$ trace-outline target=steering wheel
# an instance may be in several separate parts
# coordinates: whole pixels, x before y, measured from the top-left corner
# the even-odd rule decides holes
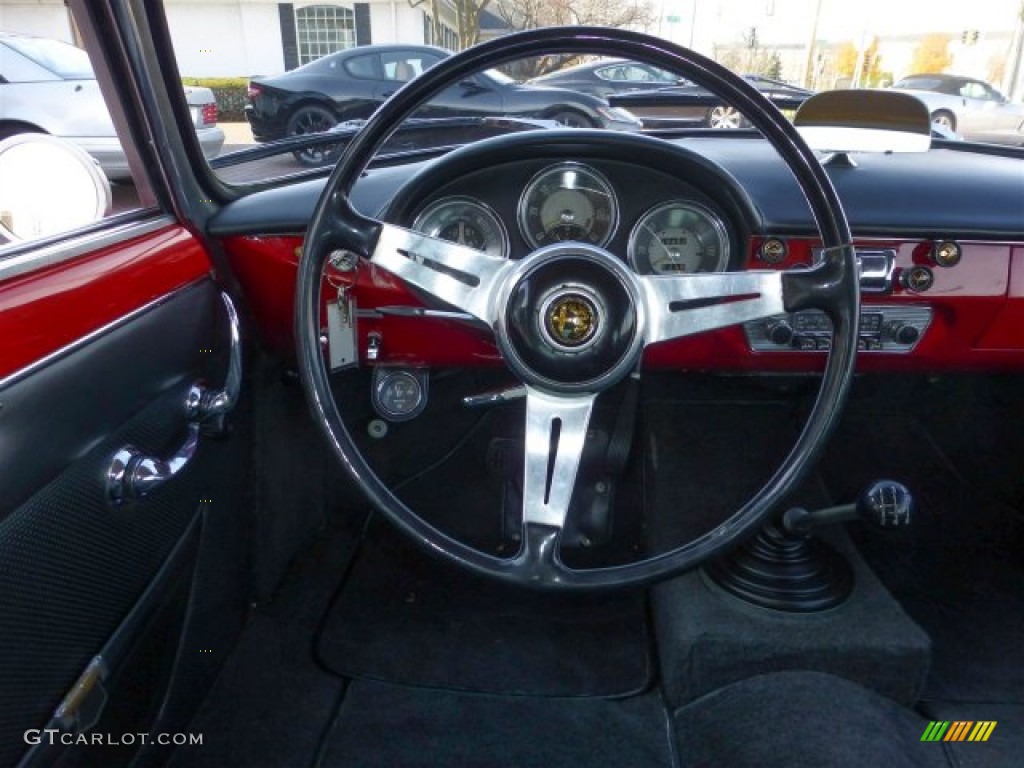
[[[592,589],[644,584],[681,572],[732,546],[759,526],[817,457],[841,410],[854,369],[859,309],[857,266],[847,220],[835,191],[817,159],[783,115],[751,85],[714,62],[684,48],[639,33],[601,28],[540,29],[506,36],[455,54],[402,87],[375,113],[352,140],[330,176],[313,215],[298,269],[295,328],[301,378],[314,416],[337,457],[377,510],[428,550],[473,571],[513,583],[551,589]],[[824,246],[822,262],[809,270],[708,273],[666,276],[639,276],[608,250],[573,242],[541,247],[519,261],[510,261],[366,217],[353,210],[348,195],[373,156],[400,123],[431,97],[475,72],[556,49],[565,53],[609,55],[644,60],[711,89],[746,115],[785,160],[809,203]],[[700,332],[805,308],[821,308],[833,321],[833,340],[817,398],[796,444],[764,487],[745,505],[711,531],[672,550],[634,562],[593,569],[569,569],[559,557],[559,545],[596,396],[638,369],[645,346]],[[427,293],[479,319],[493,330],[501,355],[527,389],[521,549],[511,558],[497,558],[449,537],[409,509],[373,472],[343,423],[332,395],[321,343],[321,284],[325,262],[336,248],[351,251]]]

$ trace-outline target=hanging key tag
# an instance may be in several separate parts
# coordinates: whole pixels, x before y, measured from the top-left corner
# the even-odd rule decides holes
[[[356,306],[354,297],[346,286],[339,286],[337,299],[327,305],[328,352],[331,372],[358,365],[356,318]]]

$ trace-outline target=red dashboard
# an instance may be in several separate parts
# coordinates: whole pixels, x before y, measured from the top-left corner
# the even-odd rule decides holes
[[[858,249],[892,252],[892,289],[862,296],[863,314],[880,318],[918,308],[930,318],[917,338],[901,349],[865,348],[858,360],[858,371],[889,371],[1024,370],[1024,244],[961,241],[962,256],[956,264],[945,268],[936,264],[933,240],[858,240]],[[364,263],[355,272],[334,274],[324,288],[325,302],[343,284],[357,299],[360,349],[364,359],[370,333],[380,339],[376,362],[389,365],[446,367],[501,364],[500,356],[489,332],[462,321],[436,318],[383,316],[372,310],[386,306],[423,306],[401,282],[382,270]],[[294,356],[293,327],[295,274],[302,241],[298,236],[225,236],[224,247],[245,291],[265,344],[281,355]],[[759,352],[749,329],[738,326],[649,347],[644,356],[645,366],[674,369],[785,372],[814,372],[824,367],[825,351],[799,349],[808,336],[797,335],[779,347]],[[786,239],[787,255],[769,265],[761,256],[761,238],[752,241],[746,267],[752,269],[784,269],[812,264],[816,241],[805,238]],[[930,286],[915,292],[921,285],[905,278],[916,268],[930,276]]]

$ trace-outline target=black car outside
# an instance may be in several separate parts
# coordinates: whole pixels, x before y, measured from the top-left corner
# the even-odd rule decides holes
[[[620,59],[605,59],[587,63],[564,68],[528,81],[529,85],[554,86],[600,97],[606,97],[619,93],[680,85],[691,85],[688,81],[651,65]]]
[[[325,131],[342,122],[364,119],[403,84],[450,55],[447,50],[427,46],[395,45],[361,46],[331,54],[279,76],[252,78],[246,114],[255,139],[261,142]],[[600,98],[567,90],[520,84],[494,70],[474,75],[440,94],[415,115],[421,118],[476,117],[505,116],[553,120],[572,127],[596,127],[620,130],[640,130],[640,121],[622,109],[613,108]],[[307,165],[320,165],[332,159],[324,150],[296,151],[296,159]]]
[[[609,103],[628,110],[642,120],[645,129],[662,128],[705,127],[720,129],[731,129],[745,127],[749,124],[739,111],[723,102],[718,96],[695,84],[676,86],[617,94],[608,97]],[[767,97],[781,110],[795,110],[808,98],[813,95],[813,91],[759,75],[744,75],[745,79],[753,85]]]

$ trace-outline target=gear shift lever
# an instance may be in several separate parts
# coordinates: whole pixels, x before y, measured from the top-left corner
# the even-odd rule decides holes
[[[719,587],[745,601],[759,606],[787,612],[808,613],[836,607],[848,598],[853,588],[853,572],[845,558],[824,542],[813,536],[814,530],[823,525],[859,520],[880,529],[891,530],[909,525],[913,506],[912,496],[906,487],[896,481],[882,480],[873,483],[862,492],[855,503],[810,511],[800,508],[788,509],[777,522],[770,522],[754,537],[726,556],[708,564],[706,573]]]
[[[896,529],[910,525],[913,508],[913,499],[909,490],[901,483],[890,480],[880,480],[867,487],[860,495],[855,503],[811,511],[800,508],[791,508],[783,514],[782,525],[788,533],[807,536],[822,525],[859,520],[879,529]]]

